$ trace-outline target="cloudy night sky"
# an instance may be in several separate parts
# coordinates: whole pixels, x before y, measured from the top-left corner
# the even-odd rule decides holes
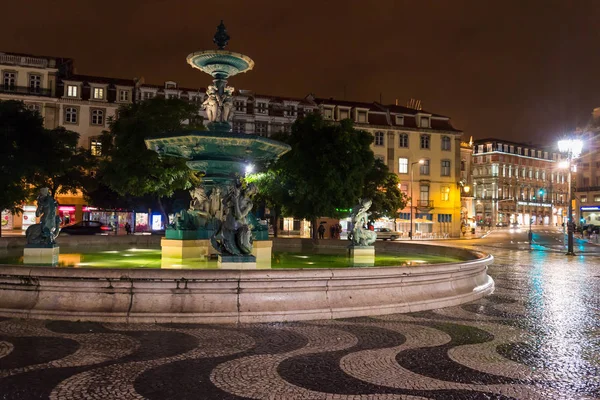
[[[360,101],[378,101],[381,96],[384,103],[393,103],[397,98],[402,106],[411,98],[421,99],[425,110],[450,116],[455,126],[474,138],[494,137],[544,144],[586,122],[593,108],[600,105],[600,1],[590,0],[555,1],[551,0],[492,1],[483,0],[387,1],[274,1],[103,0],[43,1],[30,0],[3,3],[0,30],[0,51],[74,58],[77,73],[121,78],[144,77],[146,83],[162,84],[166,80],[173,80],[185,87],[205,87],[211,79],[186,64],[185,58],[191,52],[213,48],[212,37],[219,22],[223,18],[231,38],[228,49],[246,54],[257,62],[254,71],[230,79],[231,86],[266,94],[299,97],[312,93],[318,96]]]

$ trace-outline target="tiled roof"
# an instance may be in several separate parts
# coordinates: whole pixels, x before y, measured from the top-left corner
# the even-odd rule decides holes
[[[68,81],[76,81],[85,82],[106,84],[110,84],[124,86],[135,86],[135,81],[132,79],[128,79],[112,78],[95,76],[79,75],[71,75],[62,79]]]
[[[386,115],[382,113],[378,113],[372,112],[373,113],[369,113],[368,118],[369,124],[374,125],[385,126],[389,126],[390,124],[389,123]]]

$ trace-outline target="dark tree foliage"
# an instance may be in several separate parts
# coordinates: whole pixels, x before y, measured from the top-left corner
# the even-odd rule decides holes
[[[39,188],[48,187],[53,195],[78,192],[77,190],[85,191],[94,184],[89,172],[93,168],[94,160],[87,150],[77,147],[79,135],[75,132],[60,128],[49,130],[43,128],[43,121],[38,112],[28,110],[22,102],[14,101],[0,101],[0,160],[0,210],[8,209],[13,212],[19,211],[22,203],[34,198]]]
[[[374,164],[366,176],[363,197],[372,199],[373,201],[371,208],[371,219],[375,220],[381,217],[396,218],[399,216],[399,211],[406,206],[408,198],[399,188],[400,181],[398,177],[395,173],[390,172],[388,167],[383,161],[376,159]]]
[[[280,135],[279,139],[289,144],[293,149],[284,155],[271,169],[276,174],[277,190],[281,192],[276,196],[282,203],[288,213],[297,217],[311,220],[314,227],[318,217],[338,216],[336,209],[351,208],[362,194],[367,172],[373,167],[374,157],[370,147],[373,137],[368,133],[354,128],[350,120],[333,123],[326,121],[318,114],[311,114],[293,123],[291,134]],[[312,237],[316,237],[315,231]]]
[[[118,118],[110,123],[110,130],[104,134],[102,144],[104,160],[100,164],[99,173],[103,184],[121,196],[141,197],[146,195],[155,198],[166,222],[167,212],[164,201],[178,190],[188,189],[198,183],[198,178],[186,165],[186,159],[171,157],[159,157],[155,151],[146,148],[144,139],[192,129],[203,129],[198,114],[197,106],[179,99],[165,99],[160,97],[138,103],[121,106],[118,113]]]
[[[0,206],[0,210],[8,209],[14,212],[19,210],[21,205],[32,196],[35,190],[31,185],[32,180],[41,168],[44,149],[46,141],[42,118],[38,113],[28,110],[21,101],[0,101],[0,151]]]

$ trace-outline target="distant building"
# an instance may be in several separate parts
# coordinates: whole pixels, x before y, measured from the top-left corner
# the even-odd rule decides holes
[[[557,167],[562,155],[547,148],[493,138],[474,141],[473,149],[472,165],[473,197],[475,204],[475,217],[478,223],[493,226],[500,222],[505,223],[517,223],[521,225],[561,225],[566,220],[568,201],[567,171]]]
[[[296,119],[312,112],[320,112],[326,120],[337,121],[352,119],[356,127],[370,132],[374,136],[373,151],[401,179],[401,188],[410,198],[412,174],[412,202],[401,212],[401,218],[395,221],[379,221],[408,235],[412,210],[415,235],[423,237],[458,236],[461,222],[461,201],[460,188],[465,184],[460,170],[465,166],[461,154],[460,137],[462,132],[452,126],[448,117],[421,110],[420,106],[412,108],[395,105],[317,98],[313,95],[297,98],[257,94],[248,90],[236,90],[234,98],[234,113],[232,128],[234,132],[254,134],[268,137],[277,132],[288,132]],[[102,152],[99,136],[107,129],[112,118],[118,118],[118,106],[157,97],[178,98],[197,104],[201,116],[206,116],[201,106],[205,98],[205,88],[182,88],[173,80],[160,85],[147,84],[142,80],[112,78],[75,74],[72,59],[0,53],[0,69],[4,82],[0,90],[0,100],[13,99],[22,100],[31,108],[41,112],[46,128],[61,126],[80,134],[79,145],[100,156]],[[63,196],[58,199],[65,214],[71,222],[81,220],[83,212],[94,212],[85,204],[82,195]],[[18,227],[22,223],[11,221],[10,227]],[[132,216],[119,217],[119,224]],[[150,216],[146,216],[144,224],[148,225]],[[290,225],[297,225],[295,221],[286,221]]]
[[[585,126],[578,129],[576,135],[584,141],[582,154],[576,161],[576,171],[573,175],[573,183],[575,194],[575,205],[574,207],[575,217],[574,221],[578,224],[583,225],[591,224],[596,225],[600,225],[600,107],[594,109],[591,117],[589,121]]]

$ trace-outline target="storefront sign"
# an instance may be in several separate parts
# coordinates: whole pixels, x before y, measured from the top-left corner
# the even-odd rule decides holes
[[[24,206],[23,209],[24,210],[22,216],[22,230],[25,230],[30,226],[36,223],[36,217],[35,213],[36,209],[36,206]]]
[[[600,206],[581,206],[580,209],[582,211],[600,211]]]
[[[1,225],[1,229],[9,230],[13,229],[13,217],[12,213],[8,210],[4,210],[1,214],[1,221],[0,219]]]
[[[535,206],[548,207],[552,207],[552,204],[548,203],[542,203],[530,202],[520,201],[516,204],[520,205],[529,206]]]
[[[162,216],[159,214],[153,214],[152,217],[152,230],[161,230],[162,228]]]

